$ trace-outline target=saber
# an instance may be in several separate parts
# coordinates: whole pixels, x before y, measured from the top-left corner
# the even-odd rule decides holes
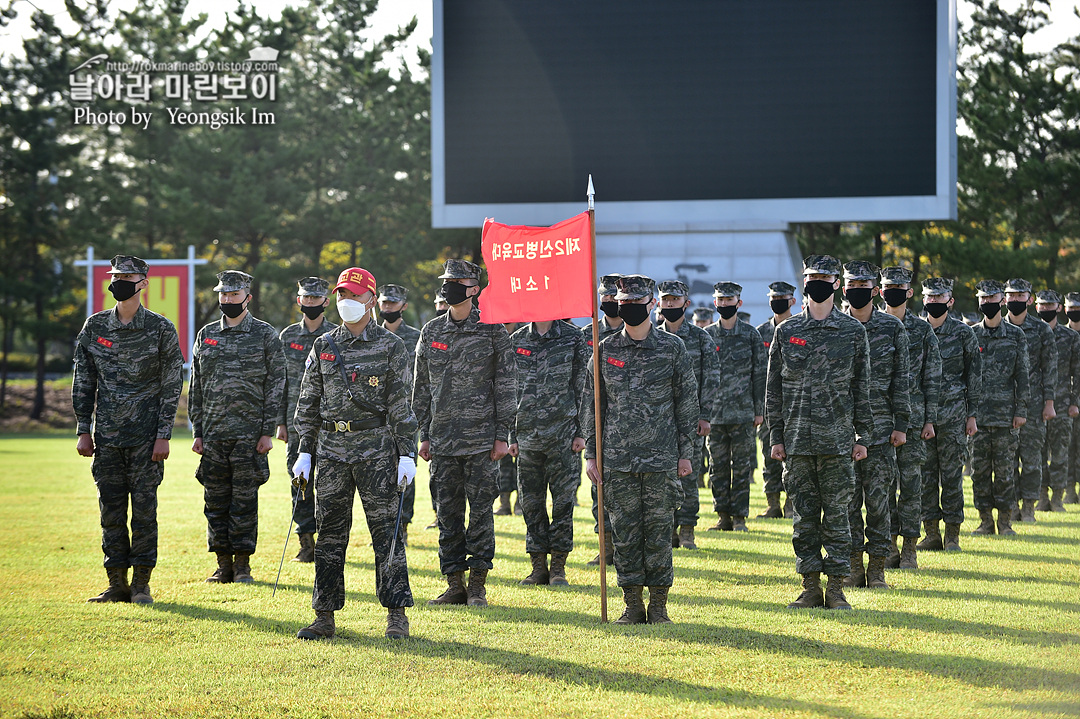
[[[389,573],[392,560],[394,555],[399,534],[400,525],[404,501],[405,492],[399,492],[399,505],[393,538],[387,559],[385,572]]]
[[[307,482],[304,477],[300,489],[294,497],[290,518],[288,531],[279,566],[272,594],[272,598],[276,596],[276,590],[278,586],[283,565],[284,558],[286,553],[292,529],[297,501],[305,496],[305,490]]]

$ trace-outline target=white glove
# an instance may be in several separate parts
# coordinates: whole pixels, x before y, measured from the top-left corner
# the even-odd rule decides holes
[[[400,456],[397,471],[397,485],[400,492],[404,492],[408,486],[412,483],[416,473],[416,467],[414,459],[408,456]]]
[[[302,476],[306,479],[310,478],[311,470],[311,454],[307,453],[299,453],[298,457],[293,466],[292,470],[294,477],[298,477]]]

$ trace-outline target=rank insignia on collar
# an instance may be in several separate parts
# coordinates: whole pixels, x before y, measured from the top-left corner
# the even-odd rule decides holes
[[[379,378],[376,376],[370,376],[368,380],[369,385],[373,387],[378,387],[379,383]]]

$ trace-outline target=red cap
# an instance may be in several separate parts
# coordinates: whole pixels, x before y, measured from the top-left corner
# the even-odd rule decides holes
[[[365,269],[357,267],[349,268],[341,272],[332,293],[340,289],[346,289],[358,295],[361,295],[368,291],[376,293],[376,283],[375,279],[371,273]]]

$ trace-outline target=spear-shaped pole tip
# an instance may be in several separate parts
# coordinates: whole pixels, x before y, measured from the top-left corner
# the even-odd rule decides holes
[[[591,174],[589,174],[588,179],[587,195],[588,199],[588,205],[590,210],[594,210],[594,195],[595,193]]]

